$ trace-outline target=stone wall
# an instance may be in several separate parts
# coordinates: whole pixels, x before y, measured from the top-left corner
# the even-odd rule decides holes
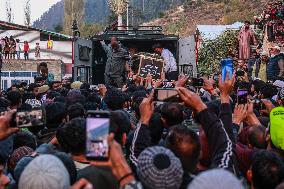
[[[20,71],[24,71],[37,72],[38,70],[38,65],[42,62],[46,62],[48,66],[49,72],[54,74],[55,78],[55,80],[61,80],[61,78],[65,75],[64,64],[61,60],[54,60],[50,59],[46,60],[40,59],[42,60],[3,60],[2,71],[2,72],[9,71],[9,72],[13,71],[17,72]]]

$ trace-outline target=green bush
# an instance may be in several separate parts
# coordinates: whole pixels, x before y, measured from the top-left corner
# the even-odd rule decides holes
[[[213,40],[206,40],[206,39],[202,41],[202,46],[199,51],[198,62],[198,72],[202,75],[211,75],[212,73],[216,73],[220,72],[220,61],[224,58],[225,58],[230,54],[232,54],[237,57],[238,53],[238,41],[237,37],[239,32],[239,30],[227,30],[222,34],[215,39]]]

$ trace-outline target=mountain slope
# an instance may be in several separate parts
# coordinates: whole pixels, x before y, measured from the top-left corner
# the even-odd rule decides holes
[[[34,27],[44,29],[53,31],[55,27],[59,26],[59,25],[63,26],[64,15],[64,11],[61,10],[64,10],[64,1],[62,0],[53,5],[49,10],[42,15],[40,19],[36,20],[33,24]]]
[[[254,15],[259,15],[263,10],[266,0],[246,0],[248,1],[240,0],[233,0],[228,3],[217,1],[211,1],[207,0],[200,4],[198,1],[191,1],[191,4],[185,4],[174,9],[167,11],[162,18],[156,19],[150,22],[145,23],[144,25],[161,25],[163,28],[165,33],[168,33],[180,35],[181,37],[185,37],[194,34],[197,25],[204,25],[227,24],[231,24],[238,21],[243,21],[248,20],[252,21]]]
[[[183,4],[187,0],[130,0],[130,16],[133,16],[133,19],[131,19],[131,25],[132,23],[135,25],[143,23],[143,22],[151,20],[161,15],[164,11],[168,10],[174,6]],[[108,0],[85,0],[85,22],[88,24],[92,24],[96,23],[97,24],[106,25],[110,22],[111,12],[108,6]],[[59,25],[63,26],[64,16],[64,0],[62,0],[50,8],[47,12],[43,14],[41,18],[37,20],[34,24],[35,27],[38,27],[43,29],[54,30],[55,27]]]

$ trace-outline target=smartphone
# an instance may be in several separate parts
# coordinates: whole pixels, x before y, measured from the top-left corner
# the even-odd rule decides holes
[[[110,114],[109,112],[99,111],[88,111],[87,113],[86,126],[86,158],[89,160],[103,161],[107,161],[109,157],[109,148],[108,144],[107,139],[109,133],[110,121]]]
[[[17,127],[21,128],[25,128],[38,126],[42,126],[44,125],[43,112],[42,110],[33,110],[31,111],[24,111],[16,112],[15,117],[15,123]]]
[[[240,71],[236,71],[236,76],[239,77],[243,77],[245,74],[246,73],[242,70],[238,70]]]
[[[163,82],[163,87],[166,88],[174,88],[174,84],[171,82]]]
[[[221,60],[221,64],[222,78],[222,82],[224,83],[226,76],[226,74],[229,74],[229,80],[231,80],[233,73],[233,59],[228,58],[226,59]]]
[[[219,79],[219,75],[218,74],[214,74],[213,79],[214,81],[218,81]]]
[[[90,85],[90,90],[93,91],[98,91],[99,90],[98,85]]]
[[[190,86],[191,85],[195,87],[200,87],[204,86],[204,80],[201,78],[193,78],[189,79]]]
[[[172,88],[165,88],[159,89],[159,88],[154,90],[154,101],[161,102],[181,102],[181,99],[180,98],[177,90]]]
[[[237,92],[237,103],[240,104],[247,104],[248,100],[248,91],[243,89],[239,89]]]

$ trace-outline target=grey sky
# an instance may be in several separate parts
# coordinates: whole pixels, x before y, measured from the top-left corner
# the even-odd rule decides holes
[[[31,0],[31,18],[32,22],[36,20],[46,11],[54,4],[60,1],[61,0]],[[12,7],[14,15],[14,23],[19,24],[24,24],[24,10],[23,12],[24,2],[27,0],[10,0],[11,2]],[[0,0],[0,20],[6,21],[5,4],[6,0]]]

